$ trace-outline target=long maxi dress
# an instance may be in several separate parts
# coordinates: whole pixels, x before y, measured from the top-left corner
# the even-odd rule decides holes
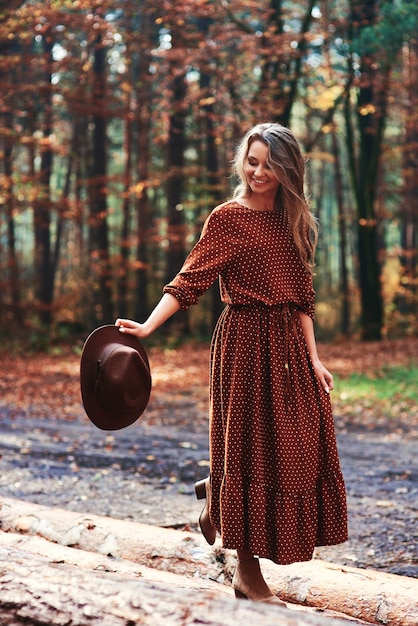
[[[323,389],[314,371],[298,312],[314,317],[314,294],[311,274],[302,264],[293,241],[285,211],[254,211],[233,200],[215,208],[206,221],[200,237],[177,276],[164,288],[164,292],[174,295],[184,309],[195,303],[219,276],[222,302],[226,305],[217,323],[211,343],[210,430],[211,520],[221,535],[223,548],[247,548],[254,554],[281,564],[311,560],[315,546],[332,545],[347,541],[347,515],[345,487],[340,467],[329,395]]]

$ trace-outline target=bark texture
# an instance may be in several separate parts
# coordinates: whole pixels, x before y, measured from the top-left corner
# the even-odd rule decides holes
[[[203,623],[216,626],[231,626],[241,622],[293,626],[359,624],[382,624],[390,626],[416,626],[418,622],[418,580],[374,571],[343,567],[318,560],[281,567],[263,560],[263,570],[270,585],[288,604],[290,610],[261,604],[234,600],[228,580],[234,566],[234,556],[218,546],[213,549],[206,546],[202,537],[197,534],[45,507],[8,498],[0,498],[0,622],[13,626],[26,623],[41,624],[103,625],[166,624],[171,626]]]

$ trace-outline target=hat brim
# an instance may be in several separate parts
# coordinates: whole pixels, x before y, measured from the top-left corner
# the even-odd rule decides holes
[[[82,402],[87,415],[94,425],[103,430],[116,430],[124,428],[134,423],[143,413],[149,401],[152,383],[149,362],[145,349],[136,337],[120,332],[116,325],[105,325],[94,330],[87,338],[84,344],[80,364],[80,379]],[[143,363],[140,375],[140,382],[143,393],[143,400],[140,406],[133,407],[123,407],[116,413],[107,410],[99,403],[95,389],[98,356],[105,345],[111,343],[118,343],[137,350]]]

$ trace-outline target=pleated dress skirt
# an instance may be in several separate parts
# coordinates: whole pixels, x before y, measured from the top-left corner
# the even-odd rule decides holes
[[[297,309],[290,304],[270,306],[257,303],[253,305],[227,305],[218,321],[211,344],[210,433],[211,482],[212,490],[210,514],[212,522],[221,535],[223,548],[247,548],[254,554],[281,564],[311,560],[315,546],[339,544],[347,540],[347,515],[345,487],[339,460],[329,394],[324,391],[313,369]]]

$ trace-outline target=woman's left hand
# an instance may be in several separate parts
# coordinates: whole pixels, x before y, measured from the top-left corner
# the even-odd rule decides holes
[[[318,377],[323,388],[326,393],[330,393],[330,392],[334,387],[332,375],[322,364],[319,360],[313,363],[313,364],[317,377]]]

